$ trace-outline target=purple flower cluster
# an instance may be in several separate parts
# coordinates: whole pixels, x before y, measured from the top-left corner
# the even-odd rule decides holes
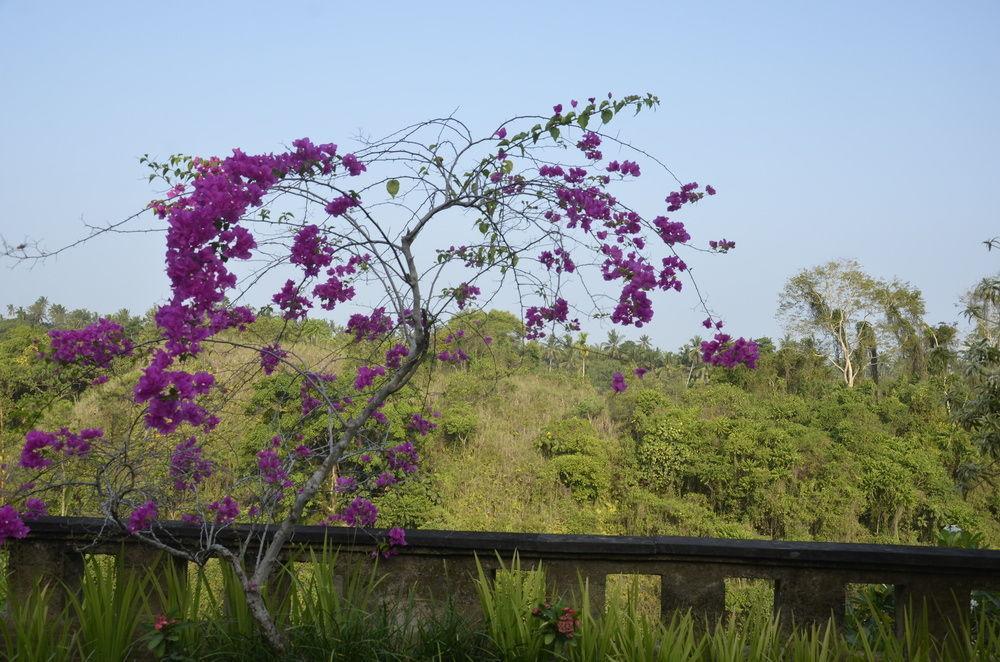
[[[481,289],[468,283],[463,283],[455,288],[453,292],[454,297],[459,309],[464,309],[469,301],[474,299],[481,294]]]
[[[260,350],[260,360],[261,366],[265,375],[271,375],[279,365],[281,360],[287,357],[288,353],[281,349],[280,345],[276,343],[271,345],[266,346]]]
[[[670,221],[668,217],[658,216],[653,221],[653,225],[658,229],[658,233],[663,242],[669,246],[672,246],[679,243],[684,243],[690,240],[690,235],[687,231],[683,223]]]
[[[410,474],[417,470],[419,462],[419,455],[412,442],[407,441],[394,447],[387,449],[385,453],[385,459],[390,469],[402,471],[403,473]]]
[[[362,365],[358,367],[356,378],[354,382],[354,389],[360,391],[372,385],[376,377],[385,375],[385,368],[379,365],[371,366]]]
[[[399,481],[394,474],[387,472],[382,472],[377,476],[374,484],[376,489],[382,489],[397,483]]]
[[[615,372],[612,377],[611,385],[612,389],[615,393],[620,393],[624,392],[627,388],[627,384],[622,373],[620,372]]]
[[[422,436],[426,436],[438,426],[432,422],[425,419],[420,414],[414,413],[411,416],[407,426],[408,429]]]
[[[152,523],[158,516],[158,509],[155,501],[149,500],[135,509],[131,514],[127,523],[127,527],[128,532],[133,534],[148,529]]]
[[[212,475],[214,468],[212,462],[203,457],[203,450],[198,444],[193,436],[175,445],[171,454],[169,468],[169,474],[176,490],[181,491],[192,490],[205,479]]]
[[[213,502],[207,507],[209,511],[215,513],[215,523],[221,525],[225,525],[234,521],[238,516],[240,512],[240,508],[238,502],[230,496],[227,495],[221,500]]]
[[[398,369],[401,365],[403,358],[409,355],[409,351],[408,347],[402,344],[396,344],[386,352],[385,359],[387,368]]]
[[[591,131],[587,131],[581,140],[576,143],[577,148],[584,152],[586,157],[591,160],[600,160],[603,154],[597,149],[601,144],[601,140],[599,135]]]
[[[378,515],[378,509],[372,502],[365,498],[358,496],[338,515],[333,518],[342,521],[348,525],[354,527],[369,527],[374,526]]]
[[[325,207],[325,211],[332,216],[336,217],[344,215],[349,209],[360,206],[360,199],[349,195],[344,195],[330,201]]]
[[[725,253],[735,248],[736,242],[724,239],[718,240],[709,240],[709,247],[713,250],[723,253]]]
[[[436,355],[437,359],[443,362],[450,363],[458,365],[467,362],[470,358],[464,350],[460,348],[456,348],[455,350],[443,350]]]
[[[357,486],[357,482],[355,478],[348,476],[338,476],[335,481],[334,491],[337,493],[347,493],[355,490]]]
[[[16,509],[12,506],[8,504],[0,507],[0,545],[2,545],[9,539],[22,539],[26,537],[30,531],[29,527],[24,523]]]
[[[262,479],[266,484],[284,489],[292,486],[292,482],[282,464],[278,454],[272,443],[272,447],[261,450],[257,453],[258,463],[258,468]],[[280,437],[276,437],[277,438],[280,444]]]
[[[539,256],[539,262],[549,270],[555,269],[556,273],[561,273],[564,271],[568,273],[573,273],[576,267],[568,252],[560,247],[552,251],[543,251]]]
[[[33,497],[30,497],[25,500],[24,519],[30,520],[34,520],[48,515],[48,507],[45,501],[41,499]]]
[[[368,169],[366,167],[354,154],[345,154],[342,158],[342,163],[348,170],[350,176],[357,176]]]
[[[51,344],[53,361],[66,364],[76,363],[108,369],[116,357],[131,355],[134,347],[133,343],[125,337],[123,328],[119,324],[103,318],[81,329],[73,330],[52,330],[48,332]]]
[[[641,173],[639,165],[635,162],[626,160],[620,163],[616,160],[609,163],[606,169],[609,172],[617,172],[624,176],[629,175],[636,177],[639,177]]]
[[[393,327],[392,318],[385,313],[385,307],[377,307],[368,315],[358,313],[351,316],[348,321],[345,332],[354,334],[356,343],[365,340],[374,341],[390,332]]]
[[[103,430],[95,428],[82,429],[79,433],[74,433],[65,427],[54,433],[50,433],[39,430],[31,430],[26,435],[20,458],[20,466],[29,469],[40,469],[50,466],[54,461],[44,451],[49,448],[53,453],[62,453],[67,456],[79,456],[86,455],[91,449],[91,442],[103,437]]]
[[[290,253],[290,259],[291,263],[302,267],[306,276],[313,277],[318,275],[321,269],[328,267],[332,263],[333,253],[332,249],[322,236],[320,229],[317,225],[311,224],[305,226],[297,232],[294,238]]]
[[[759,348],[756,342],[741,337],[734,340],[731,336],[725,333],[720,332],[715,334],[713,340],[701,342],[702,360],[708,364],[729,368],[742,364],[754,369],[759,358]]]
[[[173,433],[183,422],[209,430],[218,423],[218,419],[210,414],[201,406],[195,402],[195,398],[208,392],[214,384],[215,380],[212,374],[205,372],[190,373],[183,371],[167,371],[174,359],[161,349],[146,368],[134,388],[134,398],[137,403],[148,403],[145,418],[146,425],[164,434]]]
[[[171,301],[157,311],[156,319],[167,338],[167,349],[173,354],[198,352],[198,342],[222,330],[247,323],[253,317],[246,308],[236,314],[225,310],[223,303],[228,289],[235,286],[237,276],[226,267],[229,260],[248,260],[257,243],[249,230],[239,224],[248,208],[260,206],[266,193],[290,172],[306,175],[317,171],[330,172],[337,145],[315,145],[305,138],[293,141],[294,151],[276,155],[272,154],[251,156],[237,149],[226,159],[193,159],[194,175],[189,193],[153,207],[157,214],[168,221],[166,268],[172,291]]]
[[[304,318],[307,315],[308,309],[312,307],[311,301],[300,294],[299,287],[296,286],[295,282],[290,279],[286,281],[281,290],[272,296],[272,300],[283,312],[283,318],[287,320],[295,320]]]
[[[367,254],[360,256],[352,256],[347,263],[335,266],[327,270],[326,274],[328,278],[325,282],[317,284],[313,289],[313,295],[320,300],[320,307],[326,310],[332,310],[340,303],[344,303],[353,299],[356,293],[353,287],[345,283],[345,277],[355,274],[358,267],[367,264],[370,258]]]
[[[525,312],[526,339],[537,339],[546,336],[542,329],[546,322],[555,322],[564,323],[570,330],[579,330],[579,322],[576,318],[567,324],[569,312],[568,302],[561,297],[556,299],[552,306],[537,306],[529,307]]]

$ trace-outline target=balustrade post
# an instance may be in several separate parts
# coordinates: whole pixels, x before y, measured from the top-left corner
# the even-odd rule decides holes
[[[775,612],[779,614],[783,625],[810,626],[816,625],[823,626],[832,618],[840,625],[844,622],[846,595],[846,580],[836,573],[820,570],[798,570],[783,575],[776,581],[775,592]]]
[[[672,611],[690,609],[695,619],[707,619],[709,624],[713,624],[725,614],[725,573],[711,565],[697,565],[689,563],[670,564],[660,571],[661,581],[661,618],[668,618]]]
[[[577,608],[582,607],[578,602],[582,599],[580,581],[586,581],[591,612],[595,614],[602,614],[605,608],[607,570],[596,568],[584,562],[556,560],[548,561],[542,560],[542,567],[546,575],[547,586],[552,595],[561,594],[574,604],[569,605]]]
[[[51,617],[58,616],[68,604],[68,597],[71,593],[78,596],[84,572],[83,555],[64,542],[23,540],[9,542],[7,575],[8,585],[8,605],[21,603],[27,599],[37,587],[47,585],[49,589],[48,599]]]
[[[939,576],[937,577],[914,577],[909,581],[896,585],[895,596],[896,611],[895,620],[897,634],[902,636],[905,630],[905,624],[908,619],[915,628],[926,618],[929,633],[937,639],[942,639],[952,631],[959,633],[969,627],[971,592],[971,585],[960,580]]]

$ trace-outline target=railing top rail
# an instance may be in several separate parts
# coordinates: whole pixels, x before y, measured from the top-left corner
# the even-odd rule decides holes
[[[980,550],[894,545],[701,538],[664,536],[648,537],[420,530],[407,530],[408,553],[462,556],[518,553],[530,558],[633,563],[640,562],[679,561],[855,570],[889,570],[937,573],[1000,573],[1000,550]],[[31,522],[30,539],[85,544],[98,540],[115,541],[123,540],[115,528],[99,518],[47,517]],[[292,545],[320,548],[325,544],[336,547],[368,547],[385,533],[382,529],[358,530],[341,527],[297,526],[291,541]],[[161,539],[181,545],[194,545],[204,535],[201,527],[178,522],[160,522],[155,531]],[[217,540],[223,544],[236,544],[249,535],[265,538],[270,535],[268,527],[230,526],[219,533]]]

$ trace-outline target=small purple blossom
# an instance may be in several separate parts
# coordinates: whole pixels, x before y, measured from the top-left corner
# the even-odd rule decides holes
[[[238,502],[231,497],[227,495],[222,500],[213,502],[208,507],[209,511],[215,513],[215,518],[216,524],[223,525],[228,524],[235,520],[238,516],[240,512],[240,508]]]
[[[31,520],[48,515],[48,505],[41,499],[33,497],[29,497],[25,501],[24,519]]]
[[[368,169],[366,167],[354,154],[345,154],[342,158],[342,163],[348,170],[350,176],[357,176]]]
[[[158,516],[158,509],[155,501],[149,500],[135,509],[131,514],[127,523],[127,527],[128,532],[133,534],[148,529],[152,523]]]
[[[0,545],[2,545],[9,539],[22,539],[26,537],[30,531],[29,527],[24,523],[17,511],[13,506],[8,504],[0,507]]]
[[[279,365],[280,361],[288,355],[287,351],[282,350],[279,345],[276,343],[260,349],[260,360],[261,366],[265,375],[271,375]]]
[[[353,491],[357,486],[357,482],[355,478],[348,476],[338,476],[335,481],[334,491],[337,493],[345,493]]]
[[[52,358],[58,363],[76,363],[108,369],[116,357],[131,355],[134,348],[133,343],[125,337],[123,326],[104,318],[88,326],[75,330],[52,330],[48,332],[53,353]]]
[[[759,348],[756,342],[741,337],[734,340],[731,336],[725,333],[720,332],[715,334],[713,340],[703,341],[701,344],[702,360],[712,365],[729,368],[742,364],[752,369],[756,367],[756,363],[759,358]]]
[[[402,471],[407,474],[413,473],[417,470],[419,462],[419,455],[412,442],[408,441],[389,449],[385,453],[385,459],[390,469]]]
[[[174,488],[179,491],[192,490],[205,479],[213,474],[213,463],[202,456],[202,448],[198,446],[194,437],[190,437],[176,445],[171,454],[169,468],[169,474],[174,483]]]
[[[408,429],[424,437],[438,426],[434,423],[427,420],[419,414],[415,413],[411,415],[411,416],[407,426]]]
[[[258,468],[262,479],[266,484],[283,488],[291,487],[292,483],[289,479],[288,475],[283,466],[277,452],[274,448],[267,448],[258,452],[257,456],[258,460]]]
[[[392,318],[386,314],[384,307],[377,307],[369,315],[359,314],[353,314],[348,321],[345,332],[354,335],[356,343],[365,340],[373,341],[389,333],[393,327]]]
[[[354,382],[354,388],[359,391],[363,390],[372,385],[376,377],[385,375],[385,368],[379,365],[373,366],[367,366],[363,365],[358,367],[356,378]]]
[[[612,389],[615,393],[620,393],[624,392],[627,388],[627,384],[622,373],[620,372],[615,372],[612,377],[611,385]]]
[[[374,526],[378,515],[378,508],[369,500],[359,496],[354,499],[344,510],[341,514],[334,517],[352,527],[369,527]]]
[[[402,344],[396,344],[386,352],[385,358],[386,360],[386,366],[389,368],[396,369],[400,367],[402,362],[402,359],[409,355],[409,351],[408,347]]]

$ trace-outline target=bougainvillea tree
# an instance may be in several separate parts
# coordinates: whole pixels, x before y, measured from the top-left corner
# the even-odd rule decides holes
[[[425,361],[461,364],[470,360],[470,342],[492,342],[453,331],[437,336],[453,316],[499,296],[522,306],[524,343],[580,327],[582,319],[603,317],[622,327],[641,327],[652,321],[656,296],[681,290],[689,268],[679,251],[693,244],[687,226],[673,215],[716,191],[710,186],[668,180],[657,161],[605,131],[616,118],[657,106],[653,95],[556,104],[550,115],[514,117],[478,137],[452,116],[421,122],[379,140],[362,141],[353,151],[300,138],[285,152],[251,155],[237,149],[225,158],[172,157],[166,164],[145,160],[167,193],[150,205],[151,222],[165,229],[165,268],[171,295],[155,312],[156,339],[128,339],[119,326],[105,319],[82,330],[52,331],[49,361],[86,367],[99,385],[125,356],[139,368],[129,397],[141,410],[134,424],[113,436],[100,428],[35,430],[27,434],[13,484],[19,484],[0,511],[0,539],[27,535],[31,519],[45,513],[45,491],[66,486],[54,469],[68,462],[80,463],[74,485],[93,490],[95,507],[115,530],[195,563],[217,556],[228,562],[243,586],[251,612],[268,640],[279,649],[284,641],[261,594],[295,525],[304,522],[371,528],[379,522],[372,496],[415,473],[420,460],[413,440],[434,428],[430,411],[407,411],[402,433],[391,433],[387,407]],[[209,346],[226,347],[245,360],[244,383],[255,373],[284,375],[297,385],[296,417],[275,427],[273,437],[255,452],[253,467],[228,483],[225,495],[203,488],[222,468],[202,442],[221,423],[215,403],[236,385],[204,369],[203,354]],[[344,356],[298,357],[288,331],[312,315],[332,312],[344,321]],[[717,334],[702,346],[704,361],[721,366],[754,365],[756,345],[721,332],[722,323],[709,315],[704,324]],[[621,197],[639,177],[654,179],[664,198],[661,208],[644,215]],[[178,546],[157,527],[157,520],[171,516],[203,527],[199,549]],[[264,304],[282,320],[267,338],[249,330]],[[232,550],[218,543],[219,533],[236,525],[245,533],[242,549]],[[646,372],[642,366],[614,375],[610,388],[619,393]],[[405,532],[393,528],[378,545],[386,556],[405,543]],[[712,239],[703,250],[731,251],[733,241]],[[330,493],[338,495],[335,511],[316,505]]]

